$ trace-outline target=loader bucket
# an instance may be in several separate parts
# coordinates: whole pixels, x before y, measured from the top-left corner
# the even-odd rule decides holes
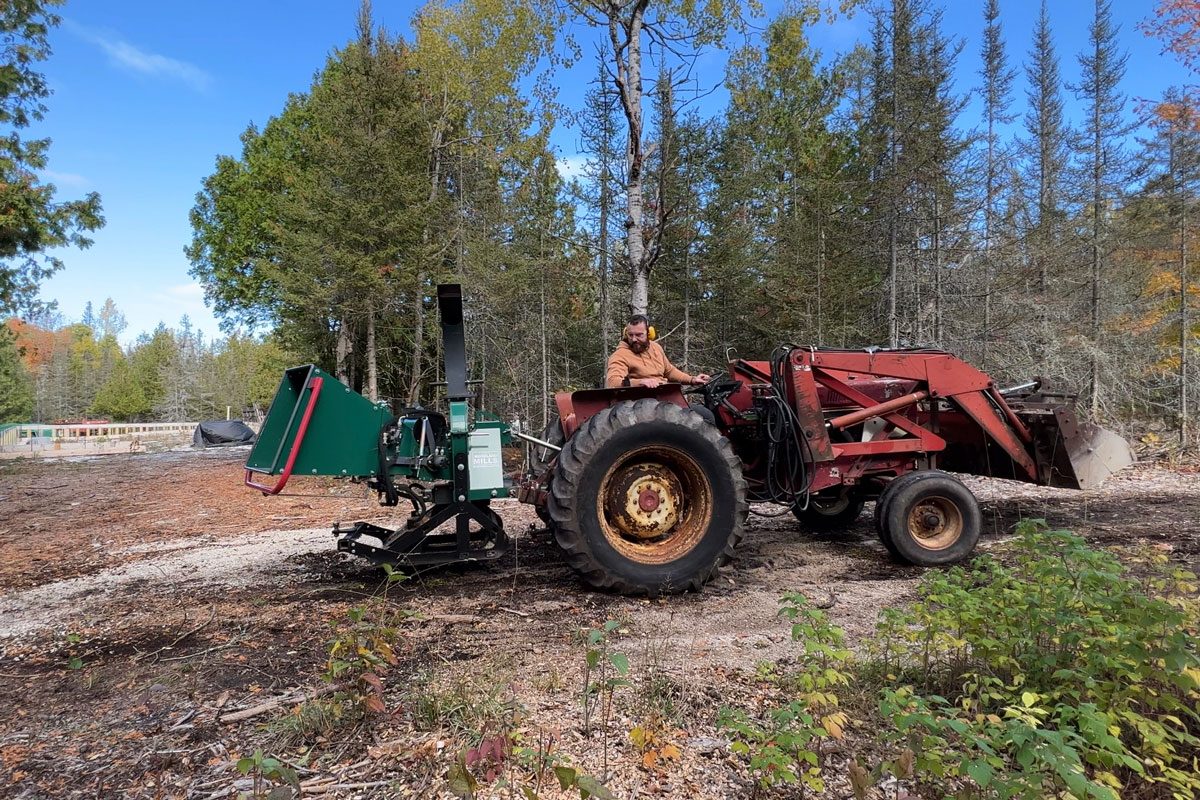
[[[1030,403],[1017,413],[1029,427],[1034,436],[1034,447],[1042,483],[1050,486],[1075,489],[1089,489],[1098,487],[1112,474],[1132,464],[1135,459],[1129,444],[1118,434],[1093,424],[1079,421],[1073,409],[1068,406]]]
[[[246,484],[270,494],[278,493],[292,474],[372,477],[380,469],[379,438],[381,429],[391,418],[391,411],[383,404],[375,404],[312,364],[286,370],[246,464]],[[254,482],[253,474],[281,476],[274,486]]]

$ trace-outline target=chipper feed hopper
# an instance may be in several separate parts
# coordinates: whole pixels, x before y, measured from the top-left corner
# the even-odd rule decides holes
[[[557,393],[558,418],[538,437],[531,437],[476,409],[471,420],[459,286],[439,286],[449,416],[419,408],[393,412],[363,398],[311,365],[287,371],[247,465],[247,485],[277,493],[291,474],[340,475],[366,479],[387,506],[406,498],[415,510],[397,531],[365,523],[337,529],[340,548],[377,561],[414,565],[497,558],[506,548],[502,520],[488,507],[491,499],[512,494],[535,507],[573,567],[596,588],[653,595],[699,588],[728,560],[742,537],[750,503],[778,503],[809,531],[830,531],[850,526],[873,500],[876,532],[897,561],[932,566],[963,560],[973,551],[983,527],[979,505],[955,472],[1075,489],[1090,489],[1133,461],[1124,439],[1076,418],[1073,396],[1053,393],[1038,380],[1003,390],[987,375],[944,351],[782,347],[767,361],[735,360],[707,385],[686,391],[677,384]],[[514,436],[533,443],[528,469],[513,485],[502,475],[500,451]],[[453,532],[438,529],[453,519]]]
[[[471,416],[461,290],[458,285],[438,286],[438,302],[443,338],[447,414],[418,408],[403,409],[394,414],[385,403],[373,403],[312,364],[286,370],[246,465],[246,486],[277,495],[293,475],[343,476],[366,480],[387,507],[405,499],[414,507],[404,527],[392,530],[361,521],[347,528],[335,527],[339,548],[381,563],[404,563],[413,566],[494,559],[503,555],[507,541],[501,519],[489,506],[491,499],[509,496],[509,484],[503,473],[501,447],[511,442],[510,426],[478,409]],[[437,530],[452,520],[454,531]],[[273,484],[262,476],[278,476]]]

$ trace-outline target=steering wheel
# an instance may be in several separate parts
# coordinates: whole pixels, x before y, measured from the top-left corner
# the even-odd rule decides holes
[[[703,404],[713,411],[722,399],[735,391],[741,385],[740,381],[732,380],[725,372],[718,372],[711,376],[706,383],[689,387],[684,389],[684,394],[703,394]]]

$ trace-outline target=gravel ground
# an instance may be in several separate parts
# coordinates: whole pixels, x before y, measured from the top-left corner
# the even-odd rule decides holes
[[[495,505],[515,543],[510,553],[495,565],[426,571],[391,589],[387,608],[399,611],[399,663],[387,678],[388,715],[321,741],[285,736],[291,704],[234,723],[223,716],[319,687],[334,626],[379,587],[379,573],[360,560],[335,553],[330,523],[364,518],[395,526],[358,484],[312,479],[289,487],[296,495],[268,498],[241,486],[244,451],[114,456],[82,462],[7,462],[0,470],[0,758],[0,795],[11,797],[233,797],[251,787],[232,765],[258,747],[302,763],[310,795],[330,797],[449,796],[445,777],[457,753],[500,726],[518,731],[527,746],[554,741],[553,750],[606,783],[620,797],[717,798],[747,796],[748,776],[715,727],[716,712],[727,703],[753,708],[770,694],[755,676],[756,663],[790,658],[788,627],[775,613],[782,593],[800,590],[822,605],[857,647],[868,639],[880,610],[910,599],[922,571],[890,563],[871,529],[870,510],[846,533],[816,537],[803,533],[791,516],[753,518],[737,559],[701,593],[651,600],[599,594],[581,586],[528,506],[505,500]],[[1079,493],[970,478],[985,513],[984,550],[1003,543],[1020,517],[1041,517],[1101,544],[1151,543],[1194,569],[1200,549],[1200,474],[1150,465],[1119,474],[1100,490]],[[621,690],[607,724],[583,729],[580,696],[585,664],[578,632],[608,621],[620,620],[613,646],[630,657],[632,686]],[[828,754],[829,796],[847,796],[844,772],[851,756],[871,753],[872,732],[850,725],[845,746]],[[633,727],[652,723],[681,750],[678,761],[647,767],[628,737]],[[508,796],[494,784],[481,795]]]

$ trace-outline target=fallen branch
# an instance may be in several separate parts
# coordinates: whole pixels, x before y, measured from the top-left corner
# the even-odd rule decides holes
[[[505,607],[499,607],[501,611],[502,611],[522,617],[527,618],[532,615],[529,613]]]
[[[151,652],[140,654],[133,659],[136,660],[142,660],[158,654],[164,651],[172,649],[185,639],[201,631],[214,621],[216,612],[215,603],[211,607],[210,617],[203,623],[187,631],[179,636],[169,644]]]
[[[242,640],[237,640],[225,644],[208,648],[204,650],[193,653],[159,659],[162,662],[167,662],[180,661],[222,650],[239,645]]]
[[[180,729],[196,716],[197,710],[193,709],[185,713],[181,719],[169,728],[167,730],[169,733]]]
[[[282,696],[250,708],[229,713],[218,718],[218,723],[227,724],[252,718],[276,709],[284,705],[293,705],[310,701],[334,691],[336,687],[331,685],[320,688],[313,692]]]
[[[308,787],[302,787],[302,793],[307,794],[323,794],[336,791],[343,791],[373,788],[390,785],[395,781],[391,780],[381,780],[378,781],[338,784],[326,784],[318,786]]]
[[[480,619],[474,615],[428,615],[420,618],[429,621],[443,622],[448,624],[467,623],[471,623],[476,622]]]

